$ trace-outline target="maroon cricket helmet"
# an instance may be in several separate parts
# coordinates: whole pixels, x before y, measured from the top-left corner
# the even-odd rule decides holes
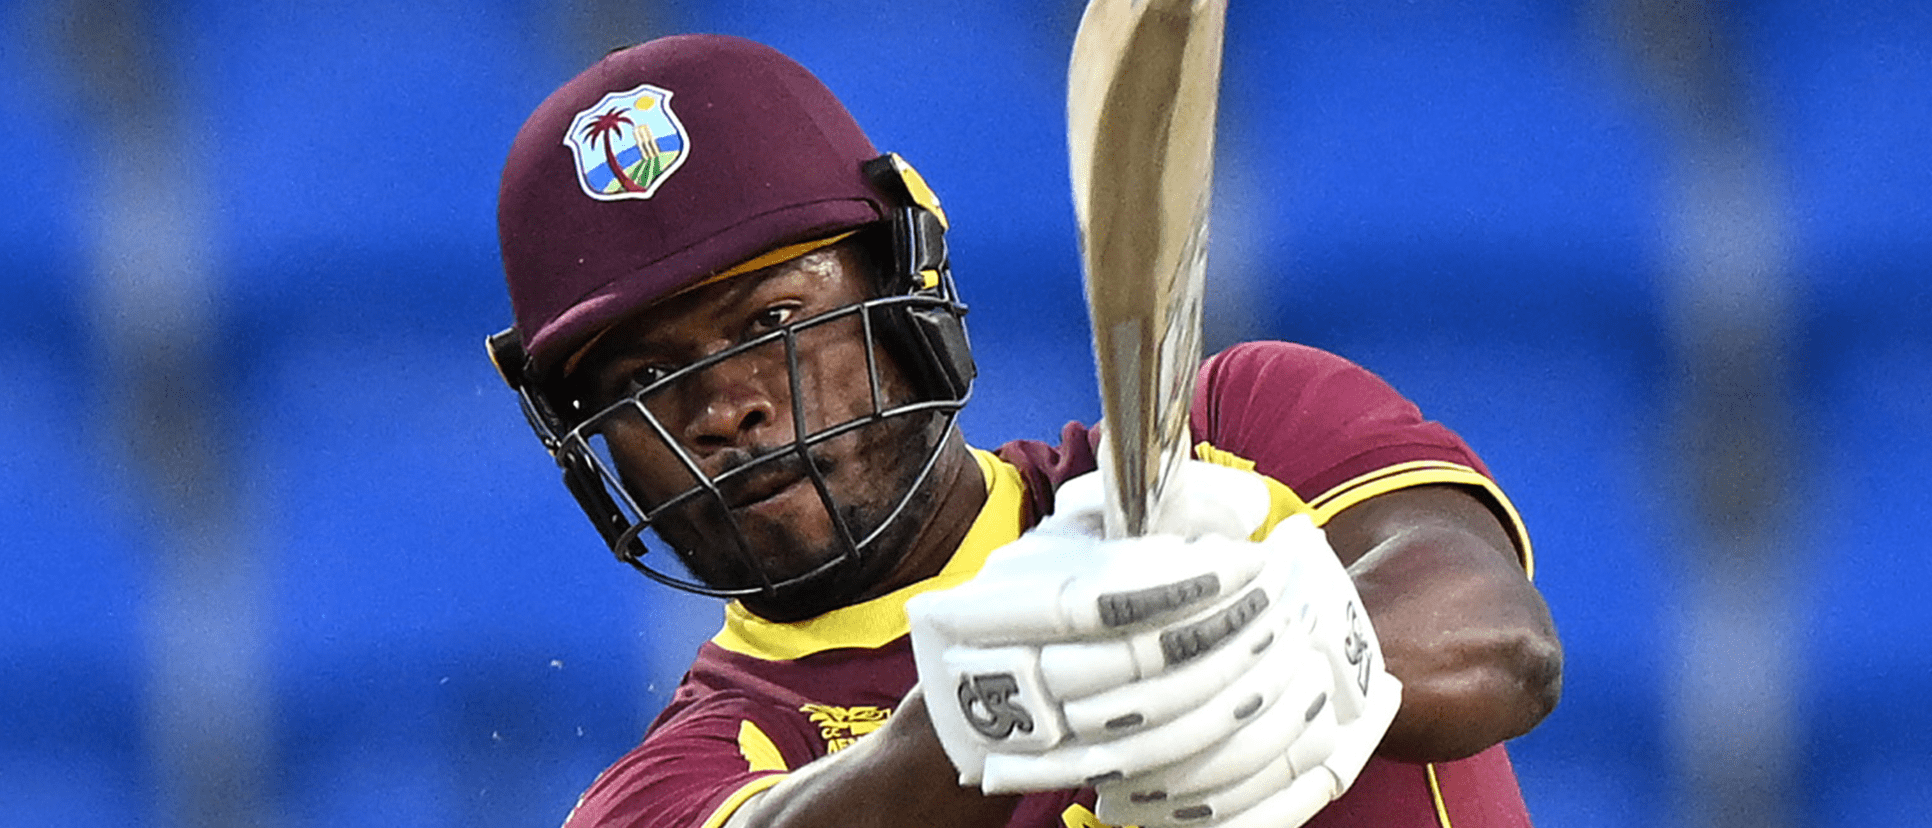
[[[893,202],[861,169],[879,154],[846,109],[813,74],[781,53],[752,41],[721,35],[679,35],[612,52],[549,96],[519,130],[505,164],[497,206],[501,251],[517,330],[537,372],[546,372],[595,334],[629,314],[696,282],[782,246],[818,239],[886,219]]]

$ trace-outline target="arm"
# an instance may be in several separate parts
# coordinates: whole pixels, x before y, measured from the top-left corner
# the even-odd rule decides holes
[[[1350,571],[1375,622],[1389,669],[1405,681],[1403,706],[1380,751],[1391,758],[1431,762],[1469,755],[1533,727],[1554,703],[1561,656],[1543,603],[1515,562],[1514,546],[1484,502],[1455,486],[1423,486],[1380,495],[1340,513],[1328,525],[1330,540]],[[844,750],[807,765],[738,809],[726,828],[750,826],[889,825],[997,826],[1005,824],[1017,803],[1016,797],[990,797],[957,784],[958,774],[940,746],[916,689],[886,726]]]
[[[1530,730],[1554,708],[1560,693],[1562,653],[1549,611],[1520,566],[1514,544],[1488,505],[1467,490],[1456,486],[1431,485],[1394,491],[1371,498],[1338,514],[1325,526],[1332,546],[1350,572],[1377,631],[1389,671],[1404,683],[1401,709],[1377,752],[1390,758],[1411,761],[1444,761],[1464,757]]]
[[[943,751],[931,727],[920,691],[915,689],[883,727],[845,749],[812,762],[742,805],[726,824],[726,828],[768,827],[773,828],[863,828],[912,825],[952,828],[1005,825],[1020,797],[1014,796],[992,797],[958,784],[958,773]]]

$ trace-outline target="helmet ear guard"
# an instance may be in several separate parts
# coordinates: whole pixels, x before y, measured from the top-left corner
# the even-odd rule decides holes
[[[906,355],[904,368],[923,399],[965,401],[977,372],[963,320],[966,307],[960,300],[951,273],[945,235],[948,224],[938,200],[918,172],[894,152],[865,163],[863,171],[876,185],[890,192],[898,204],[886,221],[891,240],[891,265],[881,292],[886,296],[908,295],[937,301],[894,305],[883,314],[883,335],[894,352]]]

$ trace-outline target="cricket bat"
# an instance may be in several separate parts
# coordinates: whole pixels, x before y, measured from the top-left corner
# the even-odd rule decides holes
[[[1104,521],[1109,538],[1145,535],[1163,503],[1163,485],[1176,476],[1189,451],[1187,422],[1197,366],[1202,354],[1202,313],[1215,127],[1226,0],[1090,0],[1079,25],[1069,66],[1068,133],[1071,178],[1104,419],[1100,466],[1107,497]]]

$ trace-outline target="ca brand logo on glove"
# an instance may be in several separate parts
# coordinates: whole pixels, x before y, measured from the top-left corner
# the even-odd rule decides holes
[[[990,739],[1006,739],[1016,730],[1024,733],[1032,732],[1034,725],[1032,717],[1026,709],[1014,700],[1019,692],[1019,684],[1010,673],[963,676],[958,688],[958,700],[967,720],[976,731]]]
[[[1349,631],[1344,643],[1344,653],[1348,663],[1357,667],[1357,682],[1361,692],[1366,695],[1371,675],[1371,665],[1367,656],[1369,645],[1364,623],[1357,605],[1351,601],[1347,608],[1347,614]]]

